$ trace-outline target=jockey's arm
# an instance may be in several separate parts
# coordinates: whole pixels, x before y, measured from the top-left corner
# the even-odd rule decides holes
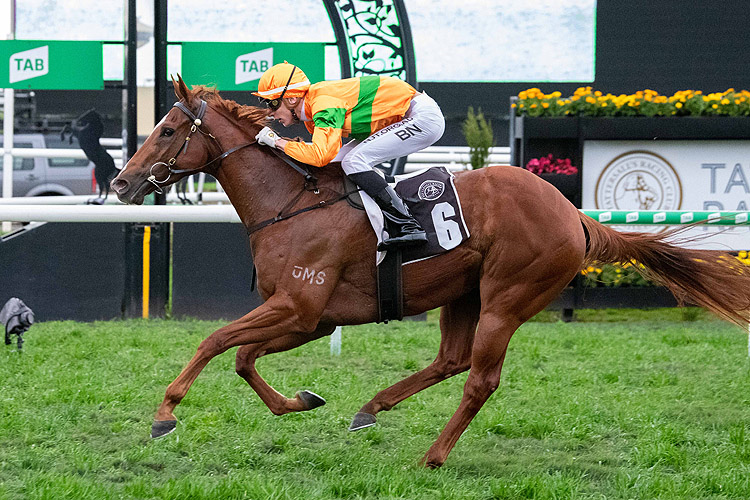
[[[314,166],[323,167],[332,161],[340,150],[342,143],[342,127],[344,123],[345,110],[340,108],[326,109],[313,115],[313,120],[315,127],[312,134],[312,143],[297,142],[280,139],[276,141],[276,147],[283,149],[286,154],[299,161]]]

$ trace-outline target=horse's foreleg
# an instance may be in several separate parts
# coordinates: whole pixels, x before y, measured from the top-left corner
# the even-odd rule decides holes
[[[255,367],[256,358],[266,355],[289,350],[332,333],[335,327],[331,325],[321,325],[312,333],[292,333],[264,343],[246,345],[239,348],[236,357],[236,371],[252,388],[275,415],[281,415],[286,413],[310,410],[325,404],[325,400],[319,396],[309,391],[301,391],[293,398],[287,398],[272,387],[259,375]]]
[[[471,361],[471,371],[465,384],[463,396],[460,405],[438,438],[421,460],[424,465],[430,467],[438,467],[442,465],[461,435],[486,401],[499,385],[500,374],[510,338],[520,324],[507,317],[483,310],[475,337]]]
[[[422,370],[381,391],[370,401],[363,406],[355,416],[349,429],[353,431],[374,425],[376,421],[376,414],[381,411],[387,411],[402,401],[422,390],[446,379],[463,372],[470,367],[472,344],[478,321],[480,306],[480,300],[477,293],[471,293],[444,306],[441,310],[440,324],[441,330],[441,342],[437,357],[431,364]]]
[[[303,318],[298,314],[292,300],[287,297],[277,298],[273,297],[245,316],[214,332],[200,344],[195,355],[174,381],[167,388],[165,397],[157,411],[151,437],[159,437],[174,430],[176,423],[173,411],[187,393],[190,387],[201,371],[212,358],[224,352],[230,348],[242,345],[269,341],[287,334],[297,332],[303,333],[313,331],[317,322],[317,317]]]

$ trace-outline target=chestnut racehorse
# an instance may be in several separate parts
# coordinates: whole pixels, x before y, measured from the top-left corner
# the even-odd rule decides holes
[[[121,201],[140,204],[146,195],[201,170],[218,178],[248,231],[261,294],[266,302],[243,317],[215,331],[200,344],[194,357],[167,389],[152,426],[153,438],[173,431],[176,425],[175,409],[210,359],[237,346],[236,369],[275,415],[310,410],[326,402],[308,390],[288,399],[268,385],[254,368],[257,357],[287,350],[332,333],[335,327],[377,321],[375,250],[377,240],[365,214],[338,200],[344,191],[342,171],[337,164],[314,170],[318,190],[270,148],[255,144],[254,137],[267,121],[267,111],[220,98],[216,90],[199,86],[189,90],[180,77],[174,84],[178,101],[111,184]],[[471,238],[447,253],[403,266],[404,314],[415,315],[441,306],[441,344],[435,361],[427,367],[377,394],[355,415],[352,430],[375,424],[376,415],[429,386],[470,369],[459,407],[421,462],[428,467],[440,466],[480,408],[497,388],[508,343],[516,329],[554,300],[583,267],[596,261],[606,263],[635,261],[644,265],[648,276],[669,288],[679,299],[700,305],[737,324],[747,325],[750,308],[750,273],[729,264],[730,256],[712,251],[683,249],[665,241],[672,233],[619,233],[582,214],[551,185],[521,168],[497,166],[457,174],[455,182]],[[311,207],[318,207],[289,218],[282,216]],[[299,279],[303,268],[308,279]]]

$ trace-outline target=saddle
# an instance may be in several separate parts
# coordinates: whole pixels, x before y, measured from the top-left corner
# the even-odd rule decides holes
[[[470,236],[462,213],[459,199],[453,183],[454,175],[443,167],[433,167],[410,174],[386,178],[407,205],[412,214],[426,232],[429,241],[425,244],[417,246],[378,252],[376,257],[377,267],[377,282],[379,310],[379,322],[403,318],[402,265],[431,258],[453,249]],[[363,198],[357,188],[348,178],[344,175],[344,187],[346,193],[355,192],[346,199],[352,207],[366,211],[380,243],[385,237],[382,213],[373,200],[368,197]]]
[[[458,196],[453,181],[454,175],[444,167],[433,167],[409,174],[392,177],[386,175],[386,181],[394,185],[394,189],[404,201],[412,214],[427,234],[427,243],[420,246],[393,249],[386,252],[376,252],[378,310],[378,322],[386,322],[393,319],[402,320],[403,314],[402,265],[431,258],[454,248],[471,236],[465,223]],[[344,199],[354,208],[365,211],[377,236],[379,245],[386,237],[382,211],[369,196],[362,197],[358,187],[343,174],[343,194],[325,202],[288,213],[283,210],[275,217],[259,223],[248,229],[248,234],[280,221],[308,211],[323,207]],[[307,190],[311,185],[314,190],[317,180],[305,166],[301,166],[284,154],[272,149],[275,154],[305,177]]]

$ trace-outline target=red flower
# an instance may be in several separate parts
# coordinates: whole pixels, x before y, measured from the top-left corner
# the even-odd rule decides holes
[[[526,169],[537,175],[544,173],[554,173],[568,175],[572,175],[578,173],[577,167],[573,166],[570,159],[555,159],[552,154],[547,154],[549,155],[537,159],[533,159],[528,162],[526,166]]]

